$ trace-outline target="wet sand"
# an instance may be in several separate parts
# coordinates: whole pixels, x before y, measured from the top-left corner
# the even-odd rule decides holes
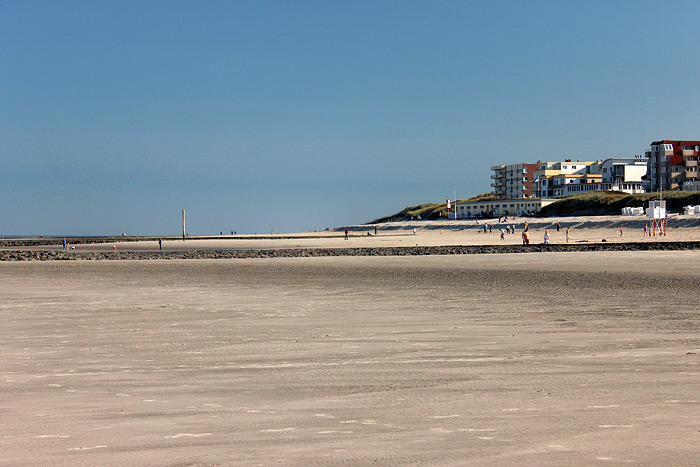
[[[652,251],[400,257],[348,257],[217,260],[29,262],[0,262],[0,441],[3,465],[528,465],[698,465],[700,461],[700,321],[696,310],[700,285],[700,251]]]

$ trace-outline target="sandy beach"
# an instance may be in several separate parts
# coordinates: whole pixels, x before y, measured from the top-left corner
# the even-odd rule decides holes
[[[596,216],[533,218],[518,218],[499,224],[496,219],[489,221],[446,220],[440,221],[408,221],[378,224],[376,234],[373,225],[349,226],[349,239],[345,240],[343,227],[332,231],[254,235],[188,236],[185,242],[179,237],[163,237],[162,253],[188,252],[188,255],[171,257],[217,257],[217,255],[196,253],[231,250],[347,249],[467,246],[522,246],[521,234],[527,224],[532,245],[542,244],[545,231],[550,235],[550,243],[555,251],[557,245],[568,245],[573,250],[577,245],[620,244],[650,244],[700,241],[700,216],[686,216],[672,215],[669,219],[665,235],[644,235],[645,218],[640,216]],[[161,252],[157,237],[116,237],[102,243],[99,238],[74,240],[68,237],[69,246],[76,249],[62,250],[62,238],[0,240],[0,259],[12,259],[2,252],[14,251],[60,253],[68,257],[89,253],[135,253],[122,258],[139,259],[138,253]],[[515,234],[506,233],[501,241],[499,229],[514,226]],[[570,227],[570,241],[566,242],[566,227]],[[555,230],[558,222],[560,230]],[[155,256],[142,256],[149,259]]]
[[[697,465],[700,461],[700,396],[700,321],[697,315],[700,251],[653,251],[393,257],[348,257],[215,260],[0,262],[0,388],[2,465],[549,465]]]

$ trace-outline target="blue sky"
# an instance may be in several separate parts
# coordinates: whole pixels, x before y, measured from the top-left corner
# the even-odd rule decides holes
[[[700,2],[616,1],[304,1],[5,1],[0,7],[0,234],[89,235],[179,233],[181,208],[187,210],[189,234],[304,231],[367,222],[411,205],[489,192],[491,164],[579,158],[624,157],[640,154],[656,139],[700,139],[700,48],[697,36]]]

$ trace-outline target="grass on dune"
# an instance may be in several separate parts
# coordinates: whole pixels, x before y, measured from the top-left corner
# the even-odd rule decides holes
[[[649,201],[658,198],[658,193],[631,194],[607,191],[600,191],[566,196],[561,198],[557,202],[543,208],[540,212],[539,216],[564,215],[585,215],[608,214],[620,214],[623,207],[647,207]],[[682,210],[684,206],[700,204],[700,192],[667,191],[663,193],[663,198],[666,202],[667,210],[677,212]]]
[[[609,191],[598,191],[587,193],[568,195],[547,206],[540,211],[539,216],[562,216],[620,214],[623,207],[647,207],[649,201],[658,198],[658,193],[631,194]],[[446,203],[426,203],[407,207],[395,214],[374,220],[368,224],[418,219],[433,220],[447,217],[447,208]],[[700,205],[700,192],[668,191],[662,193],[669,211],[678,212],[682,211],[684,206],[693,205]],[[481,201],[498,199],[490,193],[484,193],[467,199],[460,200],[457,202]]]

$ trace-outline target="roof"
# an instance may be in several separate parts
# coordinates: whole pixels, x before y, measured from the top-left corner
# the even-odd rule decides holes
[[[669,165],[684,165],[684,157],[682,153],[682,146],[690,146],[695,147],[700,146],[700,141],[682,140],[677,141],[671,140],[652,141],[651,145],[655,145],[670,144],[673,148],[673,152],[671,156],[669,156]],[[698,151],[693,151],[696,159],[698,155]]]

